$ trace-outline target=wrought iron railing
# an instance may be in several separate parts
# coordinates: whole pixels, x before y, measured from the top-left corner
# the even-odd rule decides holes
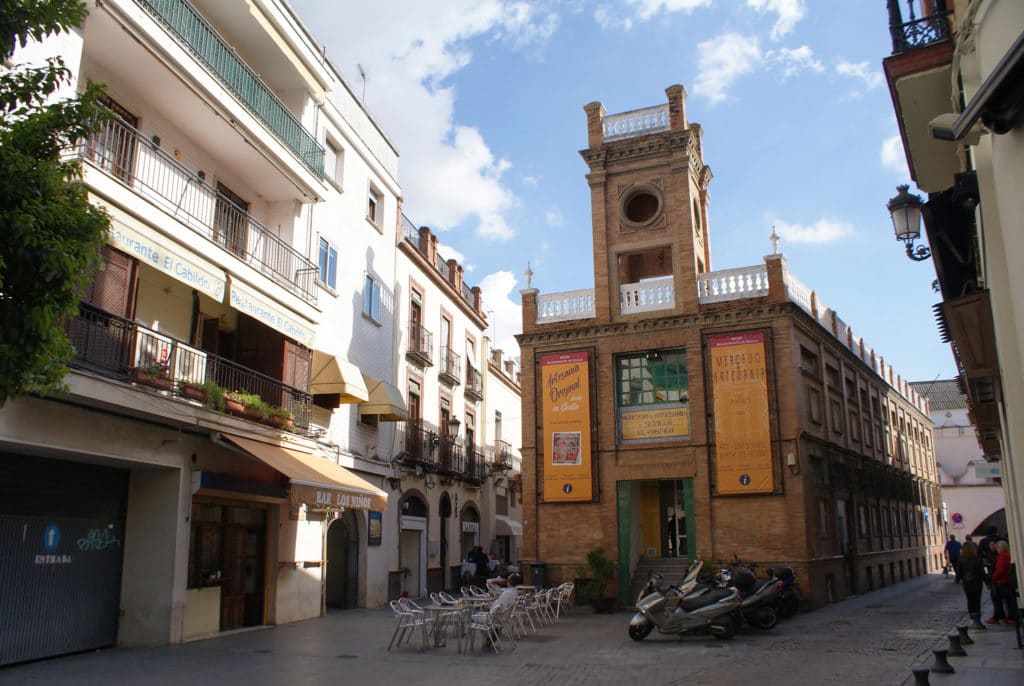
[[[235,390],[258,395],[268,404],[285,408],[291,412],[295,428],[304,429],[309,426],[311,414],[311,397],[308,393],[220,356],[201,350],[160,332],[148,328],[85,303],[81,303],[78,316],[68,321],[65,327],[76,353],[69,366],[113,378],[141,381],[164,389],[169,395],[183,395],[180,382],[197,384],[211,380],[229,392]]]
[[[475,310],[479,310],[477,294],[468,286],[463,281],[462,288],[462,298]]]
[[[442,346],[440,350],[440,356],[439,379],[453,385],[461,384],[461,356],[453,351],[447,346]]]
[[[513,450],[511,444],[502,440],[496,440],[494,448],[493,464],[496,469],[511,470],[513,467]]]
[[[406,215],[402,214],[401,219],[404,238],[415,246],[420,251],[420,235],[419,230],[416,226]]]
[[[433,348],[432,337],[432,333],[424,327],[410,322],[409,329],[409,342],[406,354],[414,358],[424,365],[433,365],[432,352]]]
[[[947,10],[945,0],[937,0],[932,15],[915,19],[914,6],[917,0],[907,0],[909,20],[903,23],[897,0],[888,0],[888,7],[890,19],[890,30],[892,41],[892,53],[896,54],[923,47],[950,38],[950,27],[949,16],[951,12]]]
[[[324,175],[324,149],[273,92],[247,64],[239,58],[236,52],[201,15],[191,4],[184,0],[135,0],[181,40],[184,45],[243,103],[248,110],[265,124],[302,162],[304,166],[319,177]]]
[[[437,269],[447,282],[451,283],[451,271],[448,262],[444,259],[440,253],[436,253],[435,258],[435,265]]]
[[[121,119],[104,121],[99,131],[79,145],[78,153],[81,158],[121,181],[146,200],[164,210],[204,238],[222,246],[278,284],[307,302],[315,304],[317,298],[315,282],[317,273],[317,266],[277,236],[233,202]]]
[[[471,365],[467,363],[466,382],[464,390],[464,394],[471,399],[483,400],[483,378],[481,372],[477,370]]]
[[[400,431],[399,444],[403,447],[398,463],[407,468],[416,468],[426,473],[438,473],[451,478],[481,484],[486,474],[486,463],[480,451],[472,446],[466,446],[461,438],[443,433],[436,427],[422,420],[409,420]]]

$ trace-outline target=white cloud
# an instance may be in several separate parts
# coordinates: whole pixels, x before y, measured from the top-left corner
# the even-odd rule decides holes
[[[563,226],[565,223],[564,215],[559,210],[556,209],[550,210],[545,214],[545,223],[548,227],[555,228]]]
[[[518,358],[520,354],[519,347],[513,335],[522,332],[522,309],[518,301],[518,295],[514,293],[517,281],[512,272],[503,270],[485,276],[479,284],[484,309],[487,313],[492,347],[503,350],[505,359]]]
[[[853,63],[845,61],[839,61],[835,68],[837,74],[859,80],[869,89],[873,89],[881,86],[884,81],[883,74],[879,71],[877,67],[870,66],[867,61],[857,63]]]
[[[777,19],[771,30],[771,39],[777,40],[790,33],[798,22],[805,16],[806,10],[803,0],[747,0],[747,6],[760,12],[772,12],[777,15]]]
[[[910,178],[910,173],[907,164],[906,158],[901,138],[897,133],[883,141],[880,153],[882,165],[885,168],[894,171],[903,178]]]
[[[320,0],[291,0],[305,23],[312,28],[317,39],[326,43],[331,58],[359,94],[363,92],[356,65],[362,65],[366,71],[365,104],[401,150],[400,177],[407,211],[419,221],[441,230],[462,225],[470,226],[481,236],[509,240],[517,232],[505,216],[518,203],[505,178],[510,163],[495,156],[477,128],[460,125],[454,117],[456,92],[445,84],[447,78],[473,61],[466,42],[475,38],[502,42],[519,49],[547,41],[558,27],[558,16],[518,0],[447,0],[443,3],[424,3],[417,0],[395,0],[386,12],[373,3],[347,3],[344,14]]]
[[[524,186],[533,187],[538,187],[539,183],[539,178],[535,176],[525,176],[521,179]]]
[[[791,241],[795,243],[813,243],[818,244],[834,242],[854,233],[853,226],[847,223],[827,218],[823,218],[811,225],[805,225],[795,224],[776,219],[774,223],[775,230],[784,241]]]
[[[806,70],[820,73],[825,70],[824,65],[813,56],[813,52],[809,46],[805,45],[796,48],[782,48],[768,53],[768,59],[782,70],[783,78],[788,78]]]
[[[628,9],[624,10],[621,5],[601,4],[594,11],[595,22],[603,29],[620,28],[627,31],[631,30],[636,21],[645,22],[650,20],[663,11],[667,13],[678,12],[690,12],[701,7],[710,7],[715,0],[627,0]]]
[[[699,73],[693,84],[693,92],[708,98],[714,105],[727,99],[726,90],[740,77],[753,71],[760,63],[762,56],[757,36],[745,36],[734,33],[726,33],[702,42],[698,46],[698,65]]]
[[[466,259],[464,254],[449,245],[438,242],[437,251],[441,256],[445,260],[453,259],[462,266],[465,273],[472,272],[475,268],[473,265],[467,264]]]

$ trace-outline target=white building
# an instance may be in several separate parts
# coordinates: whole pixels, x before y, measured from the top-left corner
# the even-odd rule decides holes
[[[985,459],[977,438],[977,431],[970,418],[966,399],[960,391],[955,380],[941,380],[933,382],[918,382],[911,384],[919,393],[928,399],[933,423],[933,444],[939,471],[942,498],[945,506],[947,535],[953,533],[962,542],[966,535],[973,534],[978,541],[988,525],[997,525],[1001,533],[1005,531],[1005,502],[1003,489],[992,476],[992,468],[998,464],[989,462]]]
[[[15,54],[15,64],[60,54],[73,73],[72,91],[90,79],[104,83],[115,118],[76,150],[92,200],[106,207],[113,218],[105,268],[96,277],[68,331],[76,350],[65,398],[18,398],[0,410],[0,608],[8,631],[0,631],[0,664],[105,646],[172,643],[231,629],[321,616],[325,602],[348,607],[382,601],[390,546],[380,542],[380,513],[388,511],[383,482],[390,470],[391,423],[405,418],[404,403],[395,389],[393,293],[398,215],[397,152],[355,99],[284,0],[107,0],[89,3],[84,26]],[[227,413],[188,396],[211,391],[186,387],[204,381],[281,409],[279,426],[262,417]]]

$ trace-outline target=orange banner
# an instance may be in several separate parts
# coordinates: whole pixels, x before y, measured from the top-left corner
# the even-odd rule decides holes
[[[589,389],[589,357],[587,351],[546,355],[541,357],[541,379],[543,434],[544,440],[543,499],[549,502],[590,501],[593,497],[591,451]]]
[[[774,490],[764,337],[763,333],[745,333],[710,338],[712,379],[714,398],[715,438],[716,448],[716,481],[718,494],[770,493]]]

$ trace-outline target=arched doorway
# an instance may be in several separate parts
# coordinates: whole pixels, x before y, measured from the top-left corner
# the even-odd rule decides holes
[[[446,590],[453,587],[450,582],[449,539],[449,524],[452,513],[452,504],[448,493],[442,493],[439,503],[440,535],[440,564],[442,572],[442,588]]]
[[[325,602],[328,607],[340,609],[350,609],[358,607],[359,549],[359,524],[357,514],[350,510],[330,524],[327,534],[326,549],[326,579]]]
[[[402,571],[402,581],[401,586],[403,593],[411,597],[420,597],[426,595],[426,556],[427,508],[423,499],[415,495],[409,495],[400,504],[399,564]]]

